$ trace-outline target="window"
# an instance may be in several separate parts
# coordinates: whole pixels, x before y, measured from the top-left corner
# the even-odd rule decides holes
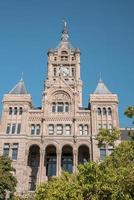
[[[12,134],[14,134],[16,130],[16,124],[14,122],[12,125]]]
[[[32,124],[31,127],[31,135],[34,135],[35,133],[35,124]]]
[[[58,103],[57,106],[57,112],[63,112],[64,110],[64,108],[63,103]]]
[[[111,131],[113,127],[112,124],[109,124],[109,128]]]
[[[80,135],[83,135],[83,126],[81,125],[79,125],[79,131]]]
[[[68,112],[69,111],[69,107],[68,103],[65,103],[65,112]]]
[[[4,145],[3,152],[3,156],[9,156],[10,144],[9,143],[5,143]]]
[[[101,115],[101,108],[99,108],[97,109],[98,115]]]
[[[40,133],[40,124],[37,124],[36,127],[36,135],[39,135]]]
[[[19,115],[22,115],[23,111],[23,108],[21,106],[19,109]]]
[[[52,103],[52,112],[56,112],[56,104],[54,103]]]
[[[17,107],[15,107],[14,110],[14,115],[17,115],[18,109],[17,111]]]
[[[53,135],[54,133],[54,126],[55,125],[51,124],[49,126],[49,135]]]
[[[72,76],[75,76],[75,70],[76,69],[72,68]]]
[[[9,107],[9,115],[12,115],[13,110],[12,107]]]
[[[66,103],[60,102],[56,103],[52,103],[52,112],[59,112],[60,113],[65,112],[69,112],[69,105],[66,101]]]
[[[112,115],[112,111],[110,107],[108,109],[108,115],[112,116],[110,115]]]
[[[106,108],[103,108],[103,115],[106,115]]]
[[[101,147],[100,150],[100,160],[104,160],[104,159],[106,156],[106,146],[105,145]]]
[[[65,127],[66,135],[70,135],[71,133],[71,126],[70,125],[66,125]]]
[[[18,135],[21,131],[21,123],[18,123],[17,128],[17,133]]]
[[[102,128],[102,124],[100,122],[98,125],[98,129],[101,129]]]
[[[103,128],[106,129],[107,128],[107,124],[103,124]]]
[[[61,61],[68,61],[68,56],[61,56]]]
[[[56,76],[56,68],[54,68],[54,76]]]
[[[13,145],[12,152],[12,160],[17,160],[18,150],[18,143],[14,143]]]
[[[85,125],[84,128],[84,135],[88,135],[88,125]]]
[[[63,133],[63,126],[59,124],[58,126],[57,124],[57,135],[62,135]]]
[[[58,60],[57,59],[57,57],[54,57],[54,61]]]
[[[76,60],[74,59],[76,58],[72,57],[72,61]]]
[[[10,133],[11,125],[9,122],[7,125],[6,133],[9,134]]]

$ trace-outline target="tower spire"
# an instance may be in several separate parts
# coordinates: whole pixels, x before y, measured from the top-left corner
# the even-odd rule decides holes
[[[64,19],[63,21],[64,25],[63,30],[61,36],[61,41],[66,42],[68,42],[69,38],[69,36],[67,28],[67,23]]]

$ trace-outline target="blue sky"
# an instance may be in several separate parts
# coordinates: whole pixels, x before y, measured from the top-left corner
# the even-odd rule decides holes
[[[99,78],[99,74],[101,70],[103,80],[108,87],[113,93],[117,93],[120,101],[119,106],[120,126],[123,127],[130,126],[131,122],[123,114],[125,108],[130,105],[134,105],[134,0],[78,0],[59,0],[55,1],[41,0],[0,0],[0,100],[2,100],[3,94],[8,93],[20,78],[23,71],[27,89],[33,98],[33,104],[40,107],[44,81],[46,77],[47,67],[47,50],[51,47],[56,47],[59,42],[62,28],[63,27],[62,20],[66,19],[68,23],[68,27],[70,35],[70,39],[74,47],[79,47],[82,53],[81,58],[81,75],[83,82],[83,105],[87,107],[89,95],[95,90]]]

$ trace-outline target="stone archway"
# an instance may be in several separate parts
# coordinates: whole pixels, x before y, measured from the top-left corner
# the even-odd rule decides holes
[[[78,149],[78,164],[83,164],[89,161],[90,159],[89,147],[85,145],[80,145]]]
[[[48,145],[46,148],[45,159],[46,173],[46,175],[47,177],[56,176],[57,164],[57,160],[56,147],[53,145]]]
[[[64,145],[62,149],[61,164],[62,170],[67,171],[70,173],[73,172],[73,148],[69,145],[65,145],[65,147]]]
[[[29,183],[28,188],[30,191],[34,191],[36,189],[37,177],[39,167],[40,163],[40,148],[39,146],[34,144],[35,145],[30,146],[28,156],[27,164],[31,169],[31,173],[29,175]]]

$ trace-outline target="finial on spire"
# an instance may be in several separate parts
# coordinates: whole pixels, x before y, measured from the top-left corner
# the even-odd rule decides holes
[[[24,73],[22,71],[21,75],[21,79],[19,80],[23,81],[23,77]]]
[[[66,20],[63,20],[64,25],[64,29],[68,28],[67,27],[67,23]]]
[[[102,82],[102,76],[100,71],[100,73],[99,76],[100,74],[99,81],[100,82]]]

